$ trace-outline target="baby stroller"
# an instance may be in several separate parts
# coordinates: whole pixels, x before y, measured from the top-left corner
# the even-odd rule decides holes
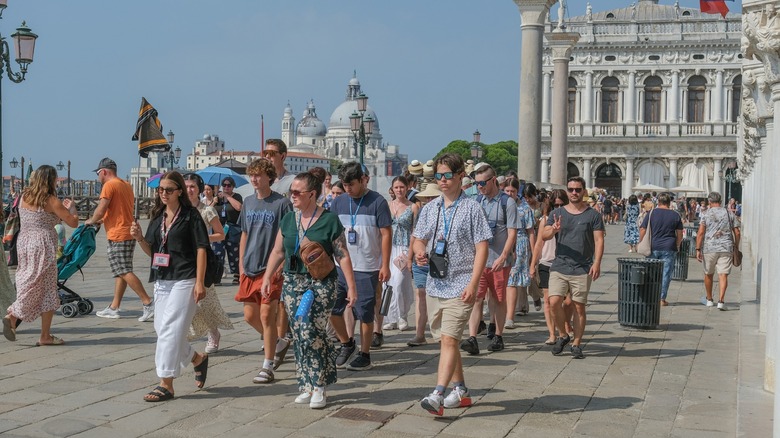
[[[91,313],[94,307],[91,300],[82,298],[76,292],[65,286],[65,282],[76,272],[81,270],[95,251],[96,247],[96,234],[99,229],[99,225],[81,225],[75,229],[70,238],[64,247],[62,256],[57,260],[58,274],[58,293],[61,303],[61,314],[68,319],[78,315],[86,315]]]

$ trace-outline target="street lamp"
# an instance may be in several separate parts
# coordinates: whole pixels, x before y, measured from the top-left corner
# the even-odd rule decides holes
[[[28,65],[33,62],[35,43],[37,36],[26,26],[26,22],[23,22],[21,27],[17,28],[17,32],[10,36],[14,39],[15,53],[15,61],[19,64],[20,72],[15,74],[11,69],[10,54],[10,49],[5,37],[0,34],[0,87],[2,83],[2,74],[4,69],[7,71],[9,79],[15,83],[19,83],[25,80]],[[0,164],[3,160],[2,153],[2,103],[0,98]],[[7,6],[7,0],[0,0],[0,18],[2,18],[2,13]],[[0,166],[0,181],[2,181],[2,166]],[[22,185],[25,183],[22,178]]]
[[[163,161],[167,161],[173,167],[177,165],[181,156],[181,150],[178,146],[174,149],[170,149],[167,154],[163,156]],[[175,135],[173,131],[169,130],[167,134],[167,139],[170,146],[173,147]]]
[[[350,117],[350,125],[353,136],[355,142],[359,144],[359,155],[360,165],[364,164],[364,152],[367,141],[373,131],[375,120],[370,114],[366,115],[367,103],[368,97],[361,92],[356,99],[357,105],[357,111],[354,111]]]
[[[72,161],[68,160],[67,165],[67,195],[65,196],[70,196],[71,194],[71,162]],[[61,171],[65,168],[65,164],[60,160],[58,164],[56,166],[59,171]]]
[[[25,182],[24,177],[24,173],[25,159],[22,155],[21,160],[21,175],[20,186],[21,184],[20,190],[21,192],[24,188],[24,184]],[[15,157],[10,161],[9,165],[10,163],[11,168],[15,168],[20,165],[19,164]]]
[[[721,179],[727,183],[727,197],[726,195],[727,200],[731,198],[732,184],[738,182],[738,179],[735,174],[735,169],[736,167],[732,162],[727,168],[725,172],[719,169],[718,174]]]
[[[470,149],[472,159],[476,162],[482,158],[484,152],[483,148],[479,145],[481,136],[481,134],[478,130],[473,133],[473,142]]]

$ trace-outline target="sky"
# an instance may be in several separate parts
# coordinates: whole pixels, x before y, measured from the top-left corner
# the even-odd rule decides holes
[[[427,160],[454,139],[471,140],[473,131],[480,130],[483,144],[518,139],[521,26],[520,12],[513,0],[339,1],[300,0],[272,1],[137,0],[130,2],[98,0],[10,0],[0,22],[0,35],[9,39],[23,19],[38,36],[34,61],[21,85],[2,78],[2,173],[20,175],[8,165],[12,158],[32,160],[34,166],[72,161],[71,176],[76,179],[93,179],[92,171],[104,155],[118,162],[120,176],[127,176],[138,161],[137,144],[131,140],[143,96],[157,109],[165,132],[175,132],[175,143],[186,155],[204,134],[218,134],[229,150],[260,150],[260,114],[265,118],[265,138],[280,137],[281,118],[288,101],[298,122],[308,101],[313,98],[319,118],[328,124],[331,112],[344,100],[347,84],[354,70],[377,116],[385,143],[396,144],[412,159]],[[594,12],[631,5],[629,0],[592,0]],[[585,0],[569,0],[569,16],[584,15]],[[681,7],[698,7],[697,0],[681,0]],[[12,71],[19,71],[12,54]],[[674,0],[660,0],[660,4],[673,4]]]

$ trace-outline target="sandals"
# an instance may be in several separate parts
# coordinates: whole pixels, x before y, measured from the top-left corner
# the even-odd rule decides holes
[[[256,377],[253,378],[253,383],[260,384],[265,384],[270,383],[274,381],[274,373],[272,369],[262,368]]]
[[[36,342],[35,346],[56,346],[65,344],[64,340],[55,336],[51,335],[51,341],[42,343],[43,342]]]
[[[273,362],[273,369],[275,370],[279,368],[283,364],[286,355],[291,345],[292,341],[288,339],[287,344],[282,350],[275,354]]]
[[[196,386],[199,388],[203,388],[205,384],[207,376],[208,366],[208,359],[209,359],[208,355],[203,355],[205,356],[199,365],[194,366]]]
[[[161,386],[158,386],[154,389],[148,393],[144,396],[144,400],[148,402],[160,402],[170,400],[174,398],[174,394],[169,391],[165,388]]]
[[[3,334],[7,340],[12,342],[16,341],[16,333],[14,325],[11,321],[10,317],[7,316],[3,318]]]

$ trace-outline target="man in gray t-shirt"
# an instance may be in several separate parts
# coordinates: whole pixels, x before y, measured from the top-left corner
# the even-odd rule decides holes
[[[739,245],[740,235],[739,220],[735,215],[721,206],[721,195],[717,192],[712,192],[708,195],[709,207],[701,218],[696,241],[696,257],[703,265],[705,273],[704,281],[706,296],[705,306],[711,307],[715,305],[712,293],[714,274],[718,272],[720,292],[717,306],[718,310],[727,310],[724,302],[730,271],[733,264],[733,248]]]
[[[588,206],[584,199],[587,194],[584,178],[572,176],[567,183],[567,191],[570,203],[563,207],[555,209],[549,216],[542,235],[544,241],[556,237],[556,256],[550,268],[549,291],[551,317],[560,333],[566,333],[564,312],[562,306],[565,295],[570,292],[575,307],[574,322],[574,338],[571,348],[571,355],[578,360],[584,358],[581,348],[581,342],[586,322],[586,304],[591,282],[600,276],[600,265],[604,247],[604,224],[600,214]],[[568,336],[558,338],[552,348],[552,353],[558,356],[572,339]]]

